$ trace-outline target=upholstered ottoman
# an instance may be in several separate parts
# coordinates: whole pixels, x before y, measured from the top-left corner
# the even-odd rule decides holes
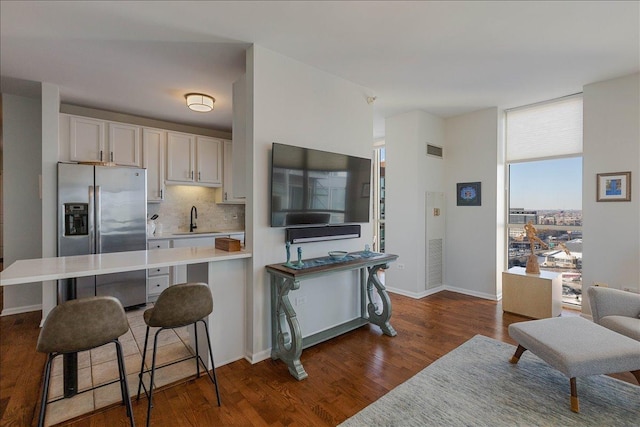
[[[579,404],[577,392],[576,377],[631,371],[640,384],[640,342],[579,317],[556,317],[517,323],[509,325],[509,334],[519,345],[510,362],[516,364],[525,350],[529,350],[544,361],[570,378],[571,398],[571,410],[579,413]]]

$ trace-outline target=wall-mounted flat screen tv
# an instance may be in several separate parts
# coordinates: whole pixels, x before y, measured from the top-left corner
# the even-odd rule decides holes
[[[271,191],[271,227],[360,223],[369,221],[371,169],[371,159],[275,143],[272,145]]]

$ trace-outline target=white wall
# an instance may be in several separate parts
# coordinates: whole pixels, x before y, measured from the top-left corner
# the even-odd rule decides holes
[[[38,258],[42,256],[42,205],[39,195],[39,176],[42,170],[42,124],[40,99],[2,93],[3,133],[3,153],[4,265],[7,266],[19,259]],[[13,314],[40,309],[42,298],[41,283],[37,283],[5,287],[3,297],[4,301],[2,315]]]
[[[247,139],[247,182],[252,184],[248,188],[246,212],[247,243],[253,252],[248,280],[249,319],[247,357],[254,361],[269,357],[271,344],[270,327],[270,285],[264,265],[285,261],[284,228],[270,228],[269,223],[270,148],[273,142],[331,151],[368,158],[372,158],[372,106],[365,101],[370,91],[329,74],[258,46],[254,46],[247,52],[247,89],[249,104]],[[346,273],[323,280],[304,281],[296,294],[307,296],[307,304],[295,307],[304,334],[312,333],[359,316],[355,275]],[[292,254],[298,245],[303,248],[303,258],[321,256],[334,249],[353,251],[363,249],[366,242],[371,244],[373,233],[371,224],[362,224],[362,238],[294,245]]]
[[[500,297],[501,287],[499,272],[503,270],[498,253],[504,250],[495,228],[503,226],[504,211],[498,209],[498,198],[503,199],[502,183],[498,181],[499,147],[499,120],[497,108],[490,108],[445,120],[446,148],[445,152],[446,216],[445,273],[447,288],[478,297],[496,300]],[[456,206],[456,183],[481,181],[481,206]]]
[[[59,111],[60,99],[58,86],[48,83],[42,83],[41,109],[42,113],[42,192],[42,257],[57,257],[57,215],[51,213],[57,212],[57,161],[58,157]],[[42,319],[46,318],[50,310],[57,304],[56,281],[43,282],[42,291],[42,308],[43,312]]]
[[[444,137],[444,120],[421,111],[413,111],[389,118],[385,122],[386,133],[385,140],[386,163],[385,194],[385,252],[399,255],[397,262],[391,264],[385,278],[385,285],[391,291],[413,297],[419,298],[428,294],[425,270],[426,246],[425,205],[427,192],[444,192],[444,167],[446,160],[426,156],[426,143],[444,147],[445,157],[448,155]]]
[[[586,289],[595,282],[603,282],[614,288],[622,289],[628,288],[640,293],[640,72],[629,76],[584,86],[584,109],[583,188],[583,296],[583,312],[590,313]],[[631,187],[632,193],[630,202],[596,202],[596,173],[631,171]]]

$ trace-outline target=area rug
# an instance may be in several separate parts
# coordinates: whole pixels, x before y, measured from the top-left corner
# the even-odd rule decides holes
[[[515,350],[514,346],[480,335],[476,336],[442,357],[408,380],[340,425],[344,427],[377,426],[600,426],[640,426],[640,387],[605,376],[581,377],[577,379],[578,394],[580,401],[580,414],[570,411],[569,396],[569,379],[528,351],[524,353],[518,364],[514,365],[508,362]]]

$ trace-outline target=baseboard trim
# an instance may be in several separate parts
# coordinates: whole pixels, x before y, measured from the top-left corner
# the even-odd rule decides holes
[[[38,305],[23,306],[19,307],[5,308],[0,315],[1,317],[12,315],[27,313],[27,312],[40,311],[42,310],[42,305],[40,304],[36,304]]]
[[[390,287],[386,287],[387,291],[392,293],[397,294],[415,299],[420,299],[425,297],[439,292],[445,290],[445,286],[438,286],[438,287],[419,292],[411,292],[401,289]]]
[[[245,358],[249,363],[254,364],[255,364],[268,359],[271,358],[271,348],[264,350],[254,354],[246,353]]]
[[[476,297],[489,300],[496,301],[500,300],[501,296],[474,291],[468,290],[469,289],[460,288],[449,286],[444,286],[444,290],[446,290],[458,293]]]
[[[440,286],[420,292],[411,292],[401,289],[390,287],[386,287],[387,291],[393,293],[416,299],[420,299],[443,291],[449,291],[494,301],[498,301],[501,299],[501,295],[493,295],[469,290],[445,285],[440,285]]]

